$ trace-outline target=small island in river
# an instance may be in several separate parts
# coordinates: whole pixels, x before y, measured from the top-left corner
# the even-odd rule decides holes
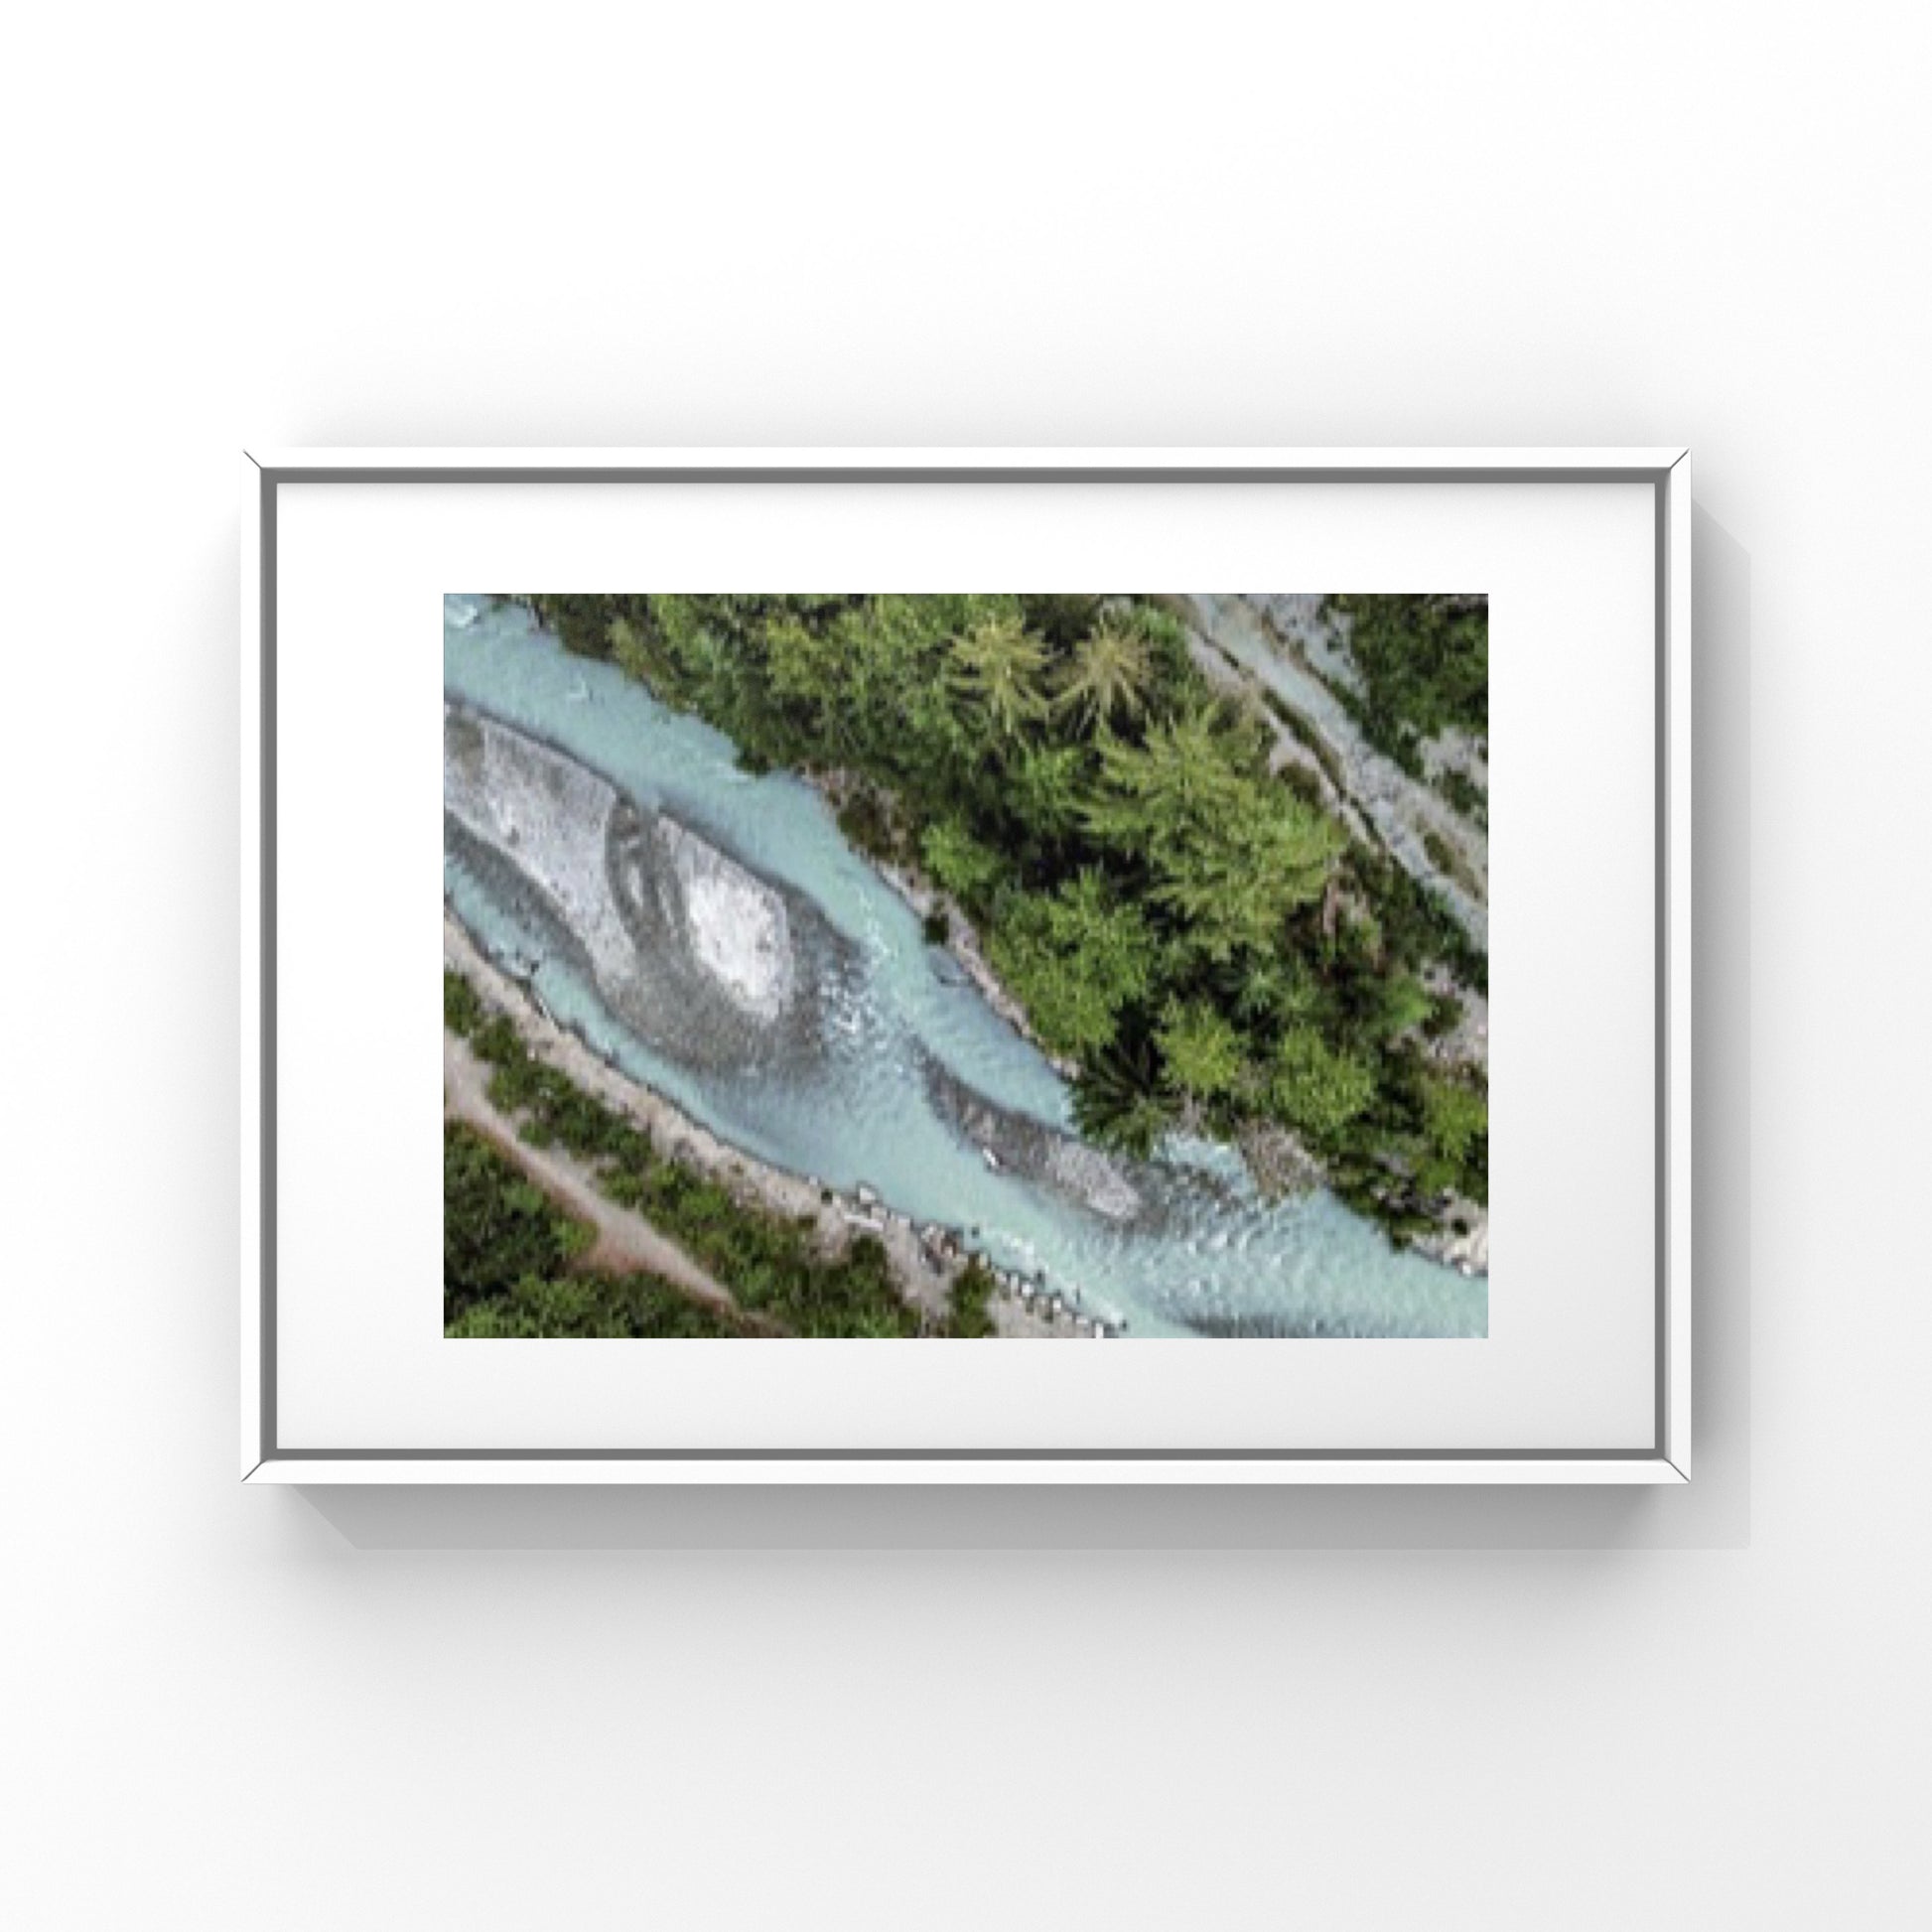
[[[1487,603],[1481,596],[473,596],[445,599],[445,1323],[450,1336],[1481,1336],[1487,1332]]]

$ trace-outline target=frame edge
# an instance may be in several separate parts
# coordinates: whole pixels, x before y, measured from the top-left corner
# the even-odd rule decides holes
[[[1694,890],[1693,867],[1693,694],[1694,688],[1692,460],[1687,448],[1668,473],[1667,744],[1666,796],[1668,850],[1666,855],[1667,982],[1665,991],[1668,1086],[1663,1112],[1667,1145],[1666,1355],[1667,1399],[1660,1449],[1686,1480],[1690,1480],[1693,1445],[1693,1234],[1694,1216],[1693,1064]]]
[[[709,476],[728,480],[754,473],[822,481],[903,477],[906,481],[1092,472],[1101,478],[1156,474],[1173,478],[1227,473],[1309,475],[1402,470],[1479,472],[1597,471],[1639,478],[1663,474],[1686,454],[1682,446],[1356,446],[1342,448],[1256,446],[989,446],[926,447],[806,446],[715,448],[639,447],[572,448],[264,448],[255,459],[269,481],[323,481],[347,471],[414,472],[413,481],[500,474],[513,478],[543,472],[603,475],[621,473],[643,480]]]
[[[640,1460],[612,1457],[535,1458],[514,1456],[437,1459],[264,1457],[242,1479],[259,1485],[450,1485],[824,1486],[886,1485],[1010,1486],[1033,1484],[1078,1486],[1538,1485],[1674,1485],[1689,1481],[1686,1473],[1664,1456],[1635,1454],[1592,1460],[1503,1460],[1477,1455],[1449,1460],[1403,1459],[1279,1461],[1230,1459],[1208,1463],[1157,1459],[863,1460],[833,1457],[808,1462],[758,1458]]]
[[[240,838],[239,842],[240,1215],[240,1471],[244,1481],[263,1465],[261,1320],[262,1297],[264,1039],[262,1002],[263,754],[264,725],[262,678],[262,466],[245,450],[240,457],[239,690]]]
[[[1612,1483],[1657,1485],[1691,1480],[1691,452],[1677,448],[1397,449],[751,449],[735,450],[284,449],[242,454],[240,596],[241,1138],[241,1480],[254,1483],[894,1484],[1131,1483]],[[906,1461],[636,1460],[619,1457],[329,1458],[277,1454],[268,1433],[263,1303],[266,1265],[264,981],[265,778],[270,721],[266,712],[265,498],[283,479],[349,469],[579,470],[816,470],[862,466],[891,473],[939,466],[960,472],[1143,465],[1175,474],[1220,469],[1294,472],[1454,467],[1473,470],[1585,468],[1662,474],[1665,613],[1664,739],[1665,984],[1666,1065],[1663,1235],[1662,1393],[1655,1450],[1592,1460],[1500,1459],[1478,1453],[1451,1459],[1155,1461]]]

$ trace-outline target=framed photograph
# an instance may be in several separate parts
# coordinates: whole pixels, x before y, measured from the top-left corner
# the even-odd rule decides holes
[[[291,451],[246,459],[242,554],[242,1475],[251,1481],[1683,1481],[1690,1476],[1690,460],[1682,449],[1557,451]]]

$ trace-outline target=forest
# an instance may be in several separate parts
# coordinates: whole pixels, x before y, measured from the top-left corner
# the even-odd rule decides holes
[[[1042,1045],[1070,1070],[1081,1129],[1098,1143],[1145,1155],[1172,1129],[1233,1143],[1266,1187],[1318,1177],[1398,1236],[1437,1227],[1451,1200],[1487,1201],[1487,1113],[1482,1071],[1445,1066],[1429,1049],[1460,1017],[1456,984],[1486,991],[1486,963],[1444,906],[1383,852],[1351,838],[1297,772],[1272,773],[1265,722],[1206,683],[1176,620],[1153,600],[1095,596],[649,596],[526,598],[571,651],[614,661],[658,697],[727,733],[749,769],[791,768],[823,780],[855,845],[932,885],[972,924]],[[1485,616],[1450,599],[1360,599],[1363,727],[1408,762],[1432,732],[1486,723]]]
[[[717,1337],[745,1333],[745,1324],[723,1311],[709,1309],[645,1273],[614,1278],[589,1274],[574,1265],[588,1244],[590,1230],[562,1212],[483,1137],[460,1121],[445,1122],[444,1236],[445,1332],[449,1337],[594,1336]]]

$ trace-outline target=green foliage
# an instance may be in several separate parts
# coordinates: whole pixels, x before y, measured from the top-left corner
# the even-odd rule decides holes
[[[1024,852],[1031,857],[1069,849],[1067,843],[1078,829],[1089,761],[1083,748],[1064,744],[1026,747],[1017,754],[1010,768],[1004,808],[1010,822],[1025,832]]]
[[[1158,727],[1142,742],[1110,737],[1099,747],[1101,782],[1085,813],[1088,828],[1102,845],[1149,863],[1173,862],[1160,849],[1171,840],[1188,843],[1210,840],[1229,813],[1250,803],[1258,748],[1236,740],[1216,706],[1205,703]]]
[[[1344,596],[1334,601],[1350,621],[1349,649],[1363,681],[1360,694],[1338,687],[1337,694],[1352,710],[1369,741],[1417,776],[1422,775],[1421,743],[1449,729],[1458,729],[1477,739],[1486,739],[1488,611],[1486,596]]]
[[[1376,1092],[1373,1072],[1352,1054],[1332,1048],[1312,1028],[1299,1027],[1284,1034],[1277,1051],[1269,1097],[1282,1122],[1319,1147],[1331,1143],[1368,1107]]]
[[[1436,781],[1436,788],[1464,819],[1481,829],[1487,829],[1487,793],[1467,773],[1458,767],[1451,766],[1442,770]]]
[[[972,714],[1000,738],[1011,739],[1045,717],[1049,706],[1043,683],[1048,654],[1044,642],[1026,627],[1024,620],[1016,614],[990,617],[952,640],[947,674],[952,688],[960,694]]]
[[[1423,1111],[1429,1154],[1419,1176],[1426,1185],[1455,1189],[1481,1202],[1487,1199],[1487,1110],[1485,1093],[1466,1083],[1433,1076],[1424,1080]]]
[[[1105,600],[1095,595],[1046,594],[1022,596],[1016,602],[1028,627],[1043,638],[1053,650],[1061,652],[1079,641],[1093,625]]]
[[[1089,730],[1139,718],[1146,709],[1155,664],[1149,631],[1137,613],[1123,614],[1109,614],[1073,643],[1053,699],[1055,710],[1069,714]]]
[[[997,1289],[996,1279],[984,1261],[975,1256],[959,1276],[952,1290],[950,1331],[956,1338],[988,1338],[997,1333],[989,1308]]]
[[[1425,1093],[1425,1112],[1432,1141],[1450,1161],[1461,1162],[1479,1138],[1487,1134],[1486,1096],[1459,1083],[1437,1079],[1429,1081]]]
[[[612,620],[606,633],[606,642],[610,656],[631,677],[641,679],[646,678],[654,667],[653,646],[656,628],[647,619],[619,616]]]
[[[617,1279],[583,1275],[560,1278],[525,1277],[491,1298],[469,1303],[446,1320],[445,1334],[453,1339],[536,1337],[701,1339],[736,1337],[758,1332],[730,1311],[708,1307],[648,1273],[637,1273]]]
[[[1118,900],[1101,873],[1089,869],[1050,896],[1019,895],[1010,900],[993,935],[990,955],[994,966],[1024,1006],[1040,1038],[1052,1049],[1070,1055],[1092,1055],[1112,1043],[1121,1010],[1147,992],[1152,958],[1151,934],[1139,909]]]
[[[927,825],[921,841],[921,854],[927,873],[936,884],[970,908],[984,907],[995,885],[1006,871],[1001,855],[975,838],[958,819],[948,818]]]
[[[1396,971],[1383,980],[1379,1009],[1374,1016],[1374,1030],[1381,1035],[1392,1038],[1426,1026],[1435,1016],[1437,1001],[1413,974]]]
[[[1073,1089],[1073,1112],[1081,1132],[1100,1145],[1145,1159],[1152,1155],[1174,1121],[1172,1101],[1164,1086],[1160,1063],[1151,1043],[1145,1039],[1125,1044],[1100,1057],[1085,1061]]]
[[[580,655],[602,659],[611,656],[612,600],[596,596],[568,595],[542,595],[527,600],[538,616],[555,633],[569,650]]]
[[[1322,989],[1311,971],[1295,959],[1279,955],[1246,960],[1231,992],[1231,1009],[1247,1028],[1263,1033],[1296,1023],[1312,1021],[1322,1009]]]
[[[475,1301],[503,1293],[525,1277],[542,1278],[566,1269],[589,1246],[590,1230],[563,1213],[483,1137],[459,1122],[445,1125],[444,1263],[446,1320]]]
[[[1242,954],[1280,949],[1289,913],[1320,897],[1345,840],[1334,822],[1268,775],[1260,748],[1250,733],[1227,726],[1210,710],[1202,709],[1151,731],[1143,746],[1109,740],[1100,747],[1102,785],[1086,811],[1088,827],[1105,845],[1143,861],[1151,875],[1150,897],[1174,914],[1184,940],[1210,961],[1223,965]]]
[[[1348,854],[1346,872],[1372,912],[1391,959],[1418,963],[1436,960],[1449,967],[1456,981],[1486,995],[1487,961],[1442,898],[1387,856],[1357,847]]]
[[[1233,1092],[1241,1076],[1244,1060],[1242,1039],[1232,1024],[1221,1014],[1201,1001],[1173,1001],[1169,1006],[1157,1035],[1170,1079],[1182,1093],[1197,1099],[1211,1099]]]
[[[856,848],[879,860],[892,864],[899,864],[909,857],[901,829],[895,819],[889,795],[872,785],[862,782],[854,785],[838,810],[837,819],[843,833]]]
[[[445,1010],[444,1021],[446,1030],[466,1038],[475,1033],[485,1017],[482,1003],[469,983],[459,975],[446,970],[444,977]]]

